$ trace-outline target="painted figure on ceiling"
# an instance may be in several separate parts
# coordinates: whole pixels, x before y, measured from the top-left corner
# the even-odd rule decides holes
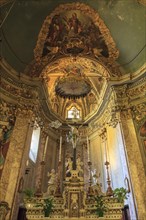
[[[69,31],[69,33],[78,34],[82,31],[82,27],[81,23],[78,18],[76,13],[73,13],[71,18],[68,19]]]

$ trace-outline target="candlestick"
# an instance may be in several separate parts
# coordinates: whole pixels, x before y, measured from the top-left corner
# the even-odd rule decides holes
[[[110,163],[107,161],[106,160],[105,164],[107,171],[107,186],[108,184],[106,194],[108,196],[112,196],[113,195],[113,191],[111,186],[111,182],[109,172],[109,167]]]
[[[62,144],[62,136],[60,136],[60,142],[59,155],[59,163],[61,160],[61,156]]]
[[[106,161],[108,161],[107,156],[107,151],[106,140],[105,141],[105,157]]]
[[[87,150],[88,162],[90,162],[90,157],[89,144],[89,140],[87,135]]]
[[[46,153],[48,142],[48,136],[47,136],[44,149],[43,158],[43,162],[45,159]]]

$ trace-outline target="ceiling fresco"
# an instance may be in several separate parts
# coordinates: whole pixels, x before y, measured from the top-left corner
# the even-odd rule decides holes
[[[1,20],[4,21],[2,27],[2,33],[1,54],[13,68],[22,73],[34,58],[34,49],[36,46],[38,35],[43,25],[45,19],[51,15],[51,20],[55,15],[55,8],[58,8],[60,4],[72,3],[77,2],[72,0],[35,0],[22,0],[16,1],[6,19],[5,18],[13,2],[8,0],[3,0],[0,4],[2,4],[1,9]],[[79,4],[84,3],[98,14],[100,18],[104,23],[109,31],[119,51],[119,56],[117,59],[117,64],[122,72],[122,74],[126,74],[132,71],[135,71],[144,64],[146,57],[146,50],[143,48],[146,43],[146,25],[145,20],[146,12],[144,4],[145,4],[145,0],[106,0],[78,0]],[[84,17],[84,12],[72,9],[70,14],[67,10],[61,13],[59,13],[62,23],[67,26],[66,22],[63,18],[65,17],[68,22],[75,10],[78,18],[83,26],[85,21],[84,21],[83,17],[89,18],[89,25],[96,17],[92,18],[88,11]],[[103,35],[104,30],[99,29],[101,33],[106,46],[110,46]],[[45,34],[47,34],[49,30],[49,26],[48,26]],[[97,30],[100,25],[96,23]],[[97,54],[102,53],[98,49]],[[42,49],[45,42],[45,39],[43,42]]]
[[[80,57],[77,59],[75,59],[71,57],[66,57],[68,58],[62,58],[55,61],[46,66],[42,72],[41,76],[40,77],[44,79],[46,81],[49,94],[53,93],[55,88],[55,86],[58,81],[58,79],[63,79],[68,77],[76,79],[77,78],[80,80],[79,76],[84,77],[88,78],[88,82],[96,94],[100,94],[102,87],[108,78],[110,78],[110,72],[101,64],[100,63],[90,59],[86,58]],[[70,81],[69,85],[66,84],[65,88],[68,88],[71,83]],[[74,84],[74,80],[71,80],[73,83]]]
[[[117,58],[119,53],[111,36],[109,31],[95,10],[86,5],[82,3],[73,3],[61,5],[54,10],[45,20],[43,24],[40,32],[38,38],[37,44],[34,50],[34,54],[35,60],[33,68],[31,64],[31,74],[35,76],[39,76],[44,67],[54,60],[56,60],[62,57],[66,57],[71,56],[77,59],[80,57],[85,57],[91,59],[99,60],[104,63],[112,65]]]
[[[116,80],[126,74],[130,74],[142,67],[146,60],[146,52],[145,47],[146,41],[145,34],[146,36],[145,12],[143,4],[138,4],[138,0],[128,0],[124,1],[118,0],[81,0],[77,1],[67,0],[69,1],[61,0],[20,0],[15,2],[12,9],[3,24],[2,31],[2,57],[21,74],[25,74],[33,79],[35,77],[45,83],[49,103],[56,109],[55,112],[62,114],[59,110],[70,104],[70,97],[74,103],[74,98],[82,98],[78,101],[81,109],[85,109],[90,108],[82,114],[86,117],[92,111],[96,112],[98,106],[98,102],[109,81]],[[3,19],[12,4],[8,1],[3,1],[6,6],[2,7],[2,17]],[[63,100],[59,97],[68,97],[68,100]],[[140,3],[145,0],[139,0]],[[51,100],[58,100],[52,102]]]

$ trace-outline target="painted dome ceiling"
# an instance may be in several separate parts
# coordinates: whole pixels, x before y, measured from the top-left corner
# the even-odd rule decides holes
[[[73,99],[72,103],[81,109],[84,117],[93,111],[96,111],[102,90],[107,84],[109,80],[117,79],[125,75],[137,70],[142,67],[146,59],[145,40],[146,29],[145,24],[145,9],[144,5],[138,4],[137,0],[118,1],[108,0],[97,0],[95,5],[95,0],[83,1],[76,2],[71,0],[67,2],[62,0],[52,1],[53,0],[31,1],[16,1],[6,20],[4,22],[2,28],[2,55],[11,66],[18,71],[29,76],[38,78],[45,83],[49,97],[49,101],[51,108],[64,117],[63,110],[72,105],[69,99]],[[5,17],[12,3],[9,1],[3,1],[2,10],[2,19]],[[67,100],[63,100],[59,97],[68,98]],[[62,107],[60,111],[57,106]]]

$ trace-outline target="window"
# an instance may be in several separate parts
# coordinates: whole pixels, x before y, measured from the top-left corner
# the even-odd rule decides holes
[[[35,128],[37,127],[35,127],[32,134],[31,144],[30,148],[29,157],[35,164],[37,157],[38,149],[39,145],[40,131],[40,127]]]
[[[70,107],[72,108],[68,110],[67,114],[68,118],[73,119],[79,119],[80,117],[80,111],[74,106],[72,107]]]

